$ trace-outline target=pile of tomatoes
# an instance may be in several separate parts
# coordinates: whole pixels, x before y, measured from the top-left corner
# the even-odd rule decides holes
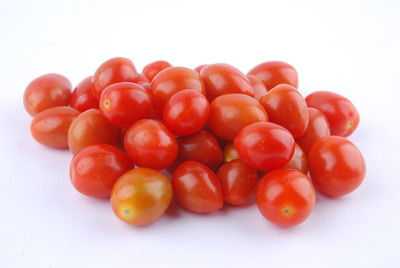
[[[359,115],[354,105],[346,98],[333,92],[323,91],[315,92],[304,98],[298,90],[298,72],[288,63],[274,61],[261,63],[245,74],[229,64],[206,64],[193,69],[173,66],[164,60],[150,63],[139,73],[130,59],[118,57],[110,59],[100,65],[93,75],[85,79],[73,90],[67,78],[58,74],[46,74],[35,79],[27,87],[24,94],[24,105],[28,113],[34,117],[30,127],[33,138],[41,144],[55,148],[69,148],[73,156],[70,167],[70,178],[73,186],[82,194],[96,198],[110,198],[114,212],[124,222],[138,226],[150,224],[164,214],[173,197],[181,207],[196,213],[208,213],[221,209],[225,203],[236,206],[244,204],[255,190],[257,207],[266,219],[279,226],[294,226],[306,220],[313,211],[316,201],[316,190],[330,197],[339,197],[354,191],[363,181],[366,168],[363,156],[355,145],[345,138],[353,133],[359,123]]]

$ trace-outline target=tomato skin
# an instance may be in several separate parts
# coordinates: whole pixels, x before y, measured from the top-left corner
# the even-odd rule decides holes
[[[106,198],[110,197],[113,186],[120,176],[129,170],[133,168],[133,163],[129,156],[116,147],[106,144],[99,144],[86,147],[73,157],[70,167],[70,178],[73,186],[81,193],[88,196],[96,198]]]
[[[223,153],[224,162],[226,163],[240,158],[240,157],[237,151],[234,146],[234,143],[232,142],[230,142],[224,146]]]
[[[200,65],[194,68],[193,70],[200,74],[201,70],[208,64],[203,64],[201,65]]]
[[[74,108],[81,112],[83,112],[90,109],[98,109],[99,107],[99,101],[94,97],[92,93],[93,87],[92,80],[92,76],[89,76],[80,82],[75,88],[72,93],[70,101],[70,105]]]
[[[152,81],[155,76],[161,71],[169,67],[173,67],[172,66],[169,62],[165,61],[157,61],[150,63],[145,66],[142,71],[142,74],[150,81]]]
[[[189,135],[195,133],[204,127],[208,120],[210,111],[210,105],[206,97],[198,91],[191,89],[185,89],[174,94],[167,102],[163,110],[163,122],[172,132],[178,135]]]
[[[307,175],[308,171],[308,161],[306,155],[303,151],[301,147],[296,143],[295,144],[295,148],[294,153],[291,159],[288,164],[285,165],[285,168],[290,169],[294,169],[298,170]]]
[[[254,98],[257,100],[261,99],[259,98],[266,94],[268,90],[267,89],[261,80],[257,77],[253,75],[247,75],[247,77],[253,87],[254,93]]]
[[[295,143],[293,138],[289,131],[282,127],[276,124],[268,122],[257,122],[243,128],[236,137],[234,141],[235,147],[239,154],[241,160],[250,167],[261,170],[271,170],[283,167],[289,162],[293,155]]]
[[[317,190],[326,195],[332,197],[339,197],[351,193],[360,186],[364,179],[366,171],[366,166],[365,161],[360,151],[355,145],[345,138],[336,136],[330,136],[319,140],[313,146],[309,154],[309,169],[311,177]]]
[[[113,124],[119,127],[128,127],[135,122],[141,119],[149,117],[152,111],[152,102],[150,94],[141,86],[137,84],[129,82],[121,82],[109,86],[103,90],[100,100],[100,109],[105,118],[106,118]]]
[[[307,103],[299,92],[294,87],[285,84],[281,84],[268,91],[265,95],[261,97],[259,101],[269,116],[269,121],[276,123],[284,127],[291,132],[291,133],[295,138],[304,135],[308,125],[309,119]]]
[[[215,173],[206,166],[198,162],[192,161],[188,161],[179,165],[174,172],[171,180],[174,196],[179,204],[184,208],[190,211],[198,213],[208,213],[222,208],[223,204],[223,195],[220,183]]]
[[[68,106],[70,101],[71,93],[71,84],[67,78],[59,74],[54,73],[50,73],[38,77],[29,83],[25,90],[23,98],[24,106],[27,112],[32,116],[34,116],[40,112],[52,107],[61,106]]]
[[[210,115],[208,124],[212,131],[218,136],[227,140],[233,140],[239,131],[244,127],[255,122],[268,121],[268,116],[264,109],[258,101],[251,97],[243,94],[227,94],[219,97],[212,101],[210,107]]]
[[[35,115],[31,123],[30,128],[31,133],[33,138],[40,143],[44,145],[49,147],[62,149],[68,147],[68,139],[67,139],[69,127],[74,119],[79,115],[79,111],[72,108],[60,106],[47,109]]]
[[[349,136],[354,132],[358,125],[360,119],[359,114],[355,106],[346,98],[340,95],[333,92],[325,91],[318,91],[311,94],[306,97],[306,101],[309,107],[315,108],[321,111],[327,118],[329,123],[330,129],[331,134],[333,135],[345,137]]]
[[[136,168],[127,172],[120,177],[114,186],[111,196],[112,209],[119,219],[129,224],[136,226],[144,226],[152,223],[162,216],[169,206],[172,196],[172,188],[169,179],[162,173],[156,170],[145,168]]]
[[[278,61],[269,61],[260,64],[251,69],[248,74],[253,75],[259,78],[263,82],[265,86],[268,90],[280,84],[287,84],[292,86],[296,88],[298,87],[298,76],[297,72],[295,68],[287,63]]]
[[[249,197],[254,190],[257,184],[259,179],[257,170],[251,168],[244,164],[241,160],[237,159],[225,164],[218,169],[217,175],[221,183],[224,199],[225,202],[232,205],[240,205],[247,201]]]
[[[137,166],[161,170],[166,168],[173,163],[176,158],[178,151],[178,147],[177,142],[173,134],[168,129],[168,128],[159,121],[151,119],[143,119],[136,122],[131,126],[127,130],[124,137],[124,147],[134,162]]]
[[[283,168],[272,171],[266,174],[261,180],[258,186],[256,196],[256,200],[259,210],[266,219],[279,226],[286,227],[298,225],[306,220],[314,209],[316,201],[316,193],[311,181],[306,175],[296,170]]]

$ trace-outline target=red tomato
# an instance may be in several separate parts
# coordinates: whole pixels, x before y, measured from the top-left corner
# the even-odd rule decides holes
[[[155,76],[161,71],[169,67],[173,67],[172,66],[169,62],[165,61],[157,61],[150,63],[145,66],[142,71],[142,74],[150,81],[152,81]]]
[[[68,107],[54,107],[45,110],[37,114],[33,119],[30,128],[32,136],[35,140],[44,145],[55,148],[68,148],[68,142],[67,138],[68,134],[68,129],[74,119],[79,115],[78,111],[72,108]]]
[[[224,199],[225,202],[232,205],[240,205],[244,203],[248,198],[251,194],[255,188],[258,182],[258,174],[257,170],[251,168],[244,164],[241,160],[237,159],[225,164],[218,169],[217,175],[221,183]]]
[[[249,96],[241,94],[227,94],[219,97],[212,101],[210,108],[210,112],[209,125],[212,131],[218,136],[227,140],[233,140],[239,131],[244,127],[255,122],[268,121],[268,116],[264,109],[257,100]]]
[[[280,226],[287,227],[297,225],[305,221],[314,209],[316,200],[316,194],[311,181],[307,176],[299,171],[290,169],[279,169],[268,173],[263,177],[257,188],[256,202],[260,211],[266,219],[275,224]]]
[[[99,144],[86,147],[74,156],[70,166],[70,176],[73,186],[81,193],[88,196],[98,198],[106,198],[110,197],[113,186],[120,176],[129,170],[133,168],[133,163],[127,154],[123,152],[116,147],[106,144]]]
[[[235,147],[239,154],[241,160],[250,167],[261,170],[272,170],[285,166],[293,156],[295,143],[291,134],[284,128],[276,124],[267,122],[257,122],[243,128],[236,137],[234,143]]]
[[[205,213],[214,211],[223,207],[223,196],[220,183],[215,173],[206,166],[198,162],[191,161],[187,161],[178,166],[178,168],[174,171],[173,176],[171,181],[173,189],[174,196],[179,204],[187,210],[198,213]]]
[[[208,101],[204,95],[197,91],[192,89],[188,89],[177,92],[167,102],[163,110],[163,122],[172,132],[178,135],[189,135],[201,130],[208,121],[210,110],[210,106]]]
[[[136,165],[144,167],[162,170],[166,168],[173,163],[177,155],[178,149],[177,141],[171,132],[159,121],[151,119],[143,119],[138,121],[128,128],[125,134],[124,141],[124,147]]]
[[[295,148],[293,156],[289,162],[285,167],[286,168],[291,169],[295,169],[300,171],[307,175],[308,171],[308,167],[307,158],[305,154],[301,148],[296,142],[295,144]]]
[[[237,151],[234,146],[233,142],[230,142],[224,146],[223,153],[224,162],[228,162],[232,161],[236,159],[239,159],[240,157]]]
[[[296,88],[298,87],[298,77],[297,72],[294,67],[284,62],[274,61],[268,61],[270,62],[265,62],[258,65],[251,69],[248,74],[253,75],[259,78],[263,82],[265,86],[268,90],[280,84],[287,84],[292,86]]]
[[[309,166],[310,174],[315,186],[318,190],[326,195],[333,197],[337,197],[345,195],[353,191],[360,186],[365,176],[366,170],[366,165],[363,156],[357,147],[348,140],[342,137],[330,136],[319,140],[313,146],[309,154]]]
[[[30,115],[34,116],[40,112],[52,107],[61,106],[68,106],[70,101],[71,93],[71,84],[67,78],[61,75],[53,73],[51,73],[39,77],[30,82],[25,90],[23,98],[24,106],[26,110]]]
[[[330,129],[331,134],[334,135],[346,137],[352,134],[357,127],[360,119],[358,111],[355,107],[349,100],[342,96],[338,94],[332,92],[326,91],[318,91],[313,93],[306,97],[306,101],[309,107],[315,108],[321,111],[327,118],[329,123]]]
[[[254,93],[254,98],[258,100],[264,95],[266,94],[268,90],[267,89],[261,80],[257,77],[253,75],[247,75],[247,77],[253,87]]]
[[[120,177],[114,186],[111,197],[111,202],[114,213],[123,221],[129,224],[137,226],[143,226],[152,223],[162,216],[169,206],[172,196],[172,188],[169,179],[161,172],[147,168],[136,168],[127,172]]]
[[[203,64],[201,65],[200,65],[193,69],[195,71],[200,74],[201,70],[208,64]]]
[[[295,138],[304,135],[308,125],[309,118],[307,104],[302,96],[293,86],[282,84],[275,87],[262,96],[259,101],[267,113],[270,121],[278,124],[284,127],[291,132],[291,133]]]
[[[74,108],[81,112],[83,112],[90,109],[98,109],[99,105],[99,101],[93,96],[92,91],[93,91],[92,76],[89,76],[80,82],[73,91],[71,96],[70,105]]]

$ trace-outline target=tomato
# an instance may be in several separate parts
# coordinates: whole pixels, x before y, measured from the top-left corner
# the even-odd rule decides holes
[[[162,216],[169,206],[172,196],[172,188],[169,180],[162,172],[147,168],[136,168],[127,172],[120,177],[116,183],[112,191],[111,200],[112,208],[117,217],[129,224],[137,226],[144,226],[152,223]]]
[[[233,142],[230,142],[224,146],[223,153],[224,162],[228,162],[232,161],[236,159],[239,159],[240,157],[237,151],[234,146]]]
[[[321,111],[327,118],[329,123],[330,129],[331,134],[333,135],[346,137],[351,135],[357,127],[360,119],[359,114],[355,106],[346,98],[338,94],[332,92],[326,91],[318,91],[311,94],[306,97],[306,101],[309,107],[315,108]]]
[[[352,192],[360,186],[364,179],[366,171],[366,165],[363,157],[360,151],[355,145],[345,138],[336,136],[330,136],[319,140],[314,144],[309,154],[309,168],[310,174],[316,188],[324,194],[333,197],[337,197],[345,195]]]
[[[161,71],[169,67],[173,67],[172,66],[169,62],[165,61],[157,61],[150,63],[145,66],[142,71],[142,74],[150,81],[152,81],[155,76]]]
[[[163,110],[163,122],[172,132],[178,135],[189,135],[201,130],[208,121],[210,110],[210,106],[208,101],[204,95],[197,91],[192,89],[185,89],[174,94],[167,102]]]
[[[100,99],[103,90],[110,85],[120,82],[136,82],[139,77],[136,69],[132,61],[126,58],[120,57],[115,57],[117,58],[112,58],[102,63],[96,71],[92,79],[93,85],[93,94],[95,98]]]
[[[190,211],[198,213],[205,213],[214,211],[223,207],[223,195],[220,183],[215,173],[206,166],[198,162],[192,161],[188,161],[179,165],[173,174],[171,182],[172,184],[174,196],[179,204],[184,208]]]
[[[244,203],[249,197],[255,188],[258,182],[258,174],[257,170],[251,168],[244,164],[241,160],[237,159],[229,162],[220,167],[217,173],[217,175],[221,183],[224,199],[225,202],[232,205],[240,205]]]
[[[227,140],[233,140],[239,131],[244,127],[255,122],[268,121],[268,115],[258,101],[251,97],[243,94],[226,94],[217,98],[211,103],[210,110],[209,126],[216,135]]]
[[[296,142],[295,144],[295,148],[294,153],[291,159],[288,164],[285,165],[285,168],[298,170],[307,175],[308,171],[308,167],[307,158],[305,154],[301,148]]]
[[[68,131],[69,127],[74,119],[79,115],[79,112],[73,108],[60,106],[47,109],[35,115],[31,123],[30,129],[33,138],[40,143],[46,146],[57,148],[68,148],[68,139],[67,141]]]
[[[254,92],[254,98],[258,100],[264,95],[267,93],[267,89],[261,80],[257,77],[253,75],[247,75],[247,77],[251,84],[253,88]]]
[[[41,76],[31,81],[25,90],[23,98],[24,106],[26,110],[30,115],[34,116],[40,112],[52,107],[61,106],[68,106],[70,101],[71,94],[71,90],[72,86],[68,79],[60,74],[50,73]]]
[[[203,64],[201,65],[200,65],[193,69],[195,71],[200,74],[201,70],[208,64]]]
[[[258,122],[247,126],[242,129],[234,140],[235,147],[239,154],[241,160],[250,167],[261,170],[272,170],[285,166],[293,156],[295,143],[293,138],[289,131],[282,127],[276,124],[268,122]]]
[[[296,141],[300,146],[306,155],[308,154],[310,150],[314,143],[320,139],[330,135],[329,123],[323,113],[318,110],[314,108],[308,108],[309,122],[306,131],[302,137],[296,137]]]
[[[121,127],[128,127],[135,122],[141,119],[149,117],[152,111],[152,102],[150,94],[141,86],[137,84],[129,82],[122,82],[111,85],[104,89],[100,99],[100,109],[105,118],[115,125]]]
[[[85,195],[97,198],[108,198],[111,194],[112,188],[120,176],[129,170],[133,168],[133,163],[129,156],[116,147],[106,144],[99,144],[86,147],[74,156],[70,166],[70,178],[72,183],[76,190]]]
[[[297,72],[294,67],[285,62],[275,61],[268,61],[270,62],[265,62],[258,65],[249,71],[248,75],[253,75],[259,78],[263,82],[265,86],[268,90],[280,84],[287,84],[292,86],[296,88],[298,87],[298,76]]]
[[[307,103],[299,92],[294,87],[285,84],[281,84],[268,91],[265,95],[261,97],[259,101],[266,111],[269,117],[269,121],[276,123],[284,127],[291,132],[291,133],[295,138],[304,135],[307,128],[309,119]]]
[[[81,112],[91,109],[98,109],[99,105],[99,101],[94,97],[92,93],[93,87],[92,80],[92,76],[89,76],[80,82],[73,91],[71,96],[70,103],[71,106]]]
[[[75,155],[81,150],[86,147],[92,145],[100,144],[104,144],[117,145],[119,137],[119,130],[110,123],[108,121],[101,113],[98,109],[90,109],[80,114],[72,123],[68,131],[68,143],[70,151]]]
[[[171,132],[159,121],[151,119],[143,119],[138,121],[128,128],[125,134],[124,141],[124,147],[134,162],[137,166],[163,170],[173,163],[177,155],[178,149],[177,141]]]
[[[279,226],[287,227],[297,225],[303,222],[309,217],[315,206],[316,200],[316,193],[311,181],[306,175],[299,171],[290,169],[278,169],[268,173],[263,177],[258,186],[256,196],[256,200],[259,210],[266,219]]]

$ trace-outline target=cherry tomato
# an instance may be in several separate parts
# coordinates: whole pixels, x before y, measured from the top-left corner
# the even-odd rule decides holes
[[[209,126],[216,135],[227,140],[233,140],[239,131],[244,127],[255,122],[268,121],[268,116],[264,109],[258,101],[249,96],[241,94],[226,94],[217,98],[211,103],[210,110]]]
[[[330,136],[319,140],[314,144],[309,154],[309,166],[310,174],[316,188],[324,194],[333,197],[338,197],[350,193],[359,187],[365,177],[366,169],[366,165],[363,156],[357,147],[346,138],[334,136]]]
[[[247,77],[251,84],[253,88],[254,92],[254,98],[258,100],[264,95],[266,94],[268,90],[267,89],[261,80],[257,77],[253,75],[247,75]]]
[[[232,142],[230,142],[224,146],[223,153],[224,163],[232,161],[236,159],[239,159],[240,157],[237,151],[234,146],[234,143]]]
[[[98,109],[90,109],[80,114],[72,123],[68,131],[68,143],[70,151],[75,155],[81,150],[86,147],[92,145],[100,144],[104,144],[117,145],[119,136],[119,130],[110,123],[108,121],[101,113]]]
[[[208,64],[203,64],[201,65],[200,65],[193,69],[195,71],[200,74],[201,70]]]
[[[61,75],[53,73],[49,73],[41,76],[31,81],[25,90],[23,98],[24,106],[26,110],[30,115],[34,116],[40,112],[52,107],[61,106],[68,106],[70,101],[71,93],[71,84],[67,78]]]
[[[330,129],[331,134],[334,135],[346,137],[352,134],[357,127],[360,119],[358,111],[355,107],[349,100],[342,96],[338,94],[332,92],[326,91],[318,91],[313,93],[306,97],[306,101],[309,107],[315,108],[321,111],[327,118],[329,123]]]
[[[267,113],[270,121],[278,124],[284,127],[291,132],[291,133],[295,138],[304,135],[307,128],[309,119],[307,103],[299,92],[294,87],[285,84],[281,84],[268,91],[265,95],[261,97],[259,101]]]
[[[280,226],[287,227],[297,225],[305,221],[314,209],[316,200],[316,193],[311,181],[306,175],[299,171],[291,169],[279,169],[270,172],[265,175],[260,182],[257,189],[256,200],[259,210],[266,219],[275,224]]]
[[[293,156],[289,162],[285,167],[286,168],[290,169],[294,169],[298,170],[307,175],[308,171],[308,167],[307,158],[305,154],[301,148],[296,142],[295,144],[295,148]]]
[[[177,169],[175,170],[171,181],[173,189],[174,196],[179,204],[187,210],[198,213],[205,213],[214,211],[223,207],[223,195],[220,183],[215,173],[206,166],[198,162],[192,161],[188,161],[179,165]]]
[[[169,67],[173,67],[172,66],[169,62],[165,61],[157,61],[150,63],[145,66],[142,71],[142,74],[150,81],[152,81],[155,76],[161,71]]]
[[[72,122],[79,114],[79,112],[73,108],[60,106],[47,109],[35,115],[32,121],[30,128],[32,136],[35,140],[44,145],[55,148],[68,148],[68,129]]]
[[[171,132],[159,121],[151,119],[143,119],[138,121],[128,128],[125,134],[124,141],[124,147],[134,162],[137,166],[163,170],[173,163],[176,158],[178,150],[177,141]]]
[[[242,129],[234,140],[235,147],[239,154],[241,160],[250,167],[261,170],[273,170],[285,166],[293,156],[295,143],[293,138],[289,131],[282,127],[276,124],[268,122],[258,122],[247,126]]]
[[[112,188],[120,176],[129,170],[133,168],[133,163],[129,156],[116,147],[106,144],[99,144],[86,147],[73,157],[70,167],[70,178],[72,183],[76,190],[85,195],[97,198],[108,198],[111,194]]]
[[[174,94],[167,102],[163,110],[163,122],[172,132],[178,135],[189,135],[195,133],[204,127],[208,120],[210,111],[210,106],[208,101],[204,95],[197,91],[192,89],[185,89]]]
[[[244,164],[241,160],[237,159],[225,164],[218,169],[217,175],[221,183],[224,199],[225,202],[232,205],[240,205],[244,203],[249,197],[255,188],[258,182],[258,174],[257,170],[251,168]]]
[[[136,168],[127,172],[120,177],[114,186],[111,197],[111,202],[114,213],[123,221],[129,224],[137,226],[143,226],[152,223],[162,216],[169,206],[172,196],[172,188],[169,180],[162,172],[147,168]]]
[[[251,69],[248,74],[253,75],[259,78],[263,82],[265,86],[268,90],[280,84],[287,84],[292,86],[296,88],[298,87],[298,77],[297,72],[294,67],[285,62],[275,61],[268,61],[270,62],[265,62],[258,65]]]
[[[92,76],[89,76],[80,82],[73,91],[71,96],[70,105],[74,108],[81,112],[83,112],[90,109],[98,109],[99,105],[99,101],[94,97],[92,93],[93,87],[92,80]]]

